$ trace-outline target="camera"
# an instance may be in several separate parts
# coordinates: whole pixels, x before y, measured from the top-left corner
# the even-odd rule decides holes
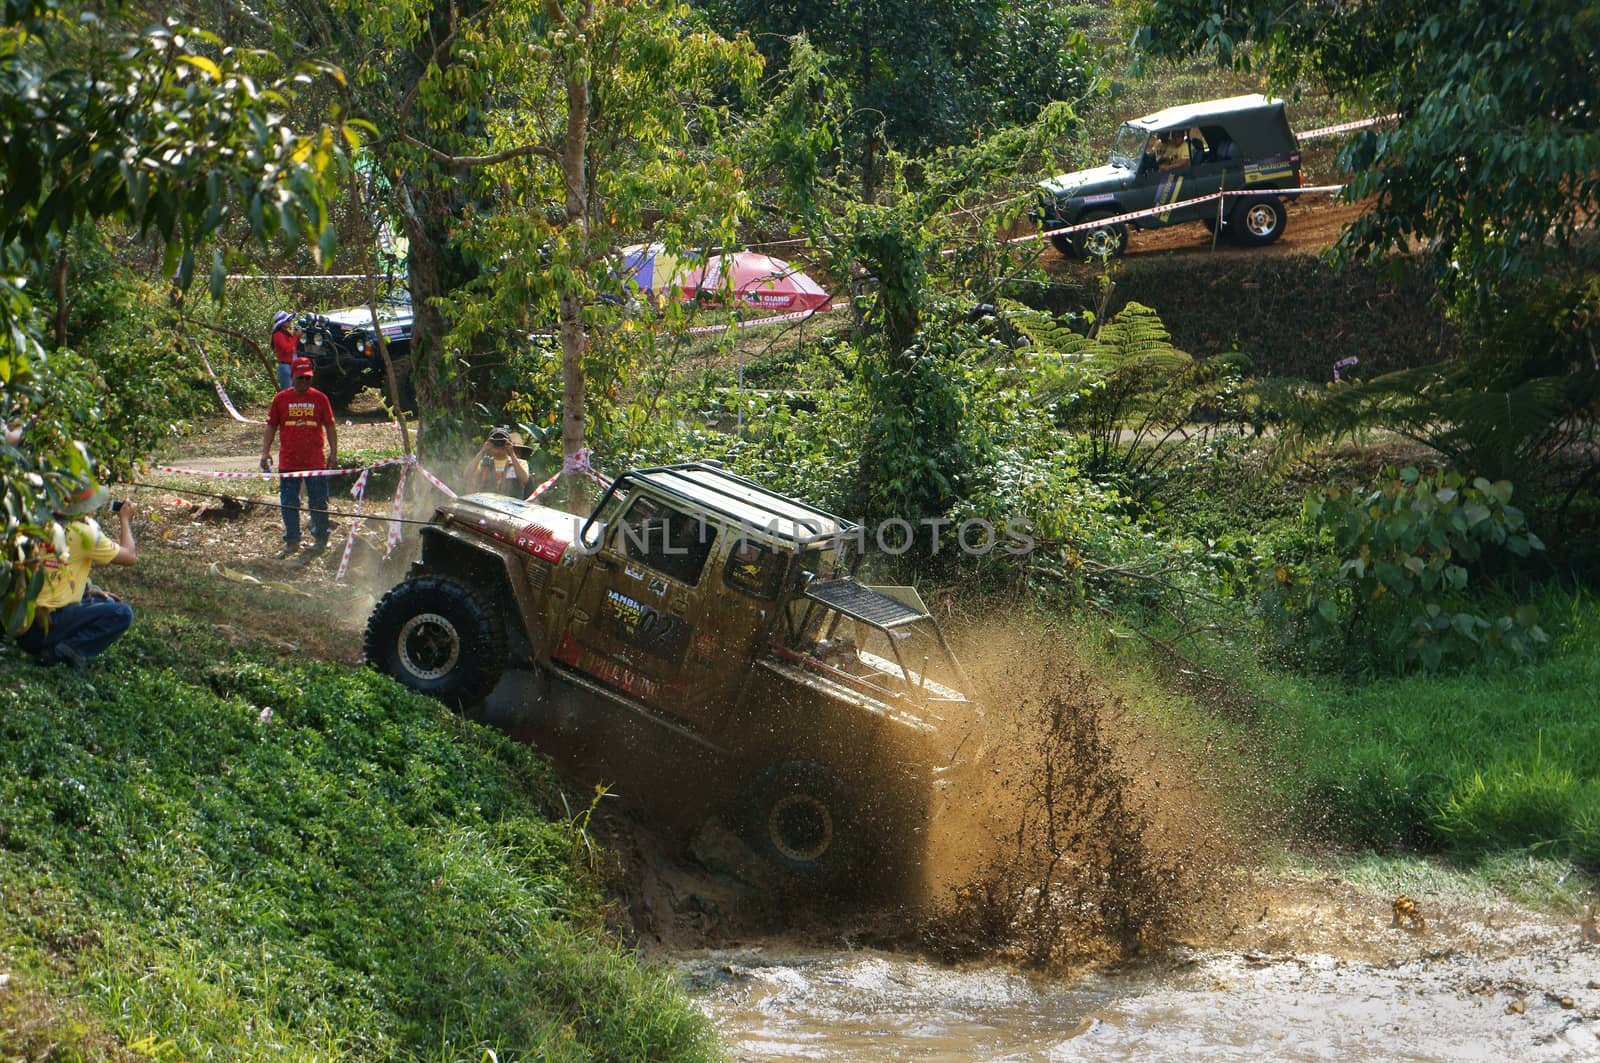
[[[118,513],[122,508],[124,504],[124,500],[114,500],[111,504],[110,509],[113,514]]]

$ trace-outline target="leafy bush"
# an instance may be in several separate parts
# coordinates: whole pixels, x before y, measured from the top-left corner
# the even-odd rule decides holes
[[[226,643],[202,626],[143,616],[96,669],[81,673],[44,669],[0,649],[0,920],[8,960],[35,981],[83,1002],[124,1041],[157,1058],[481,1059],[491,1050],[503,1058],[699,1059],[715,1054],[707,1025],[667,977],[644,971],[605,934],[592,881],[576,862],[584,848],[576,827],[552,818],[558,802],[548,764],[525,747],[459,720],[372,671],[279,660]]]
[[[1524,559],[1544,546],[1511,502],[1513,487],[1508,481],[1466,480],[1456,472],[1425,474],[1409,466],[1359,495],[1337,488],[1309,492],[1303,506],[1303,519],[1328,540],[1332,550],[1302,573],[1282,563],[1260,574],[1261,604],[1270,627],[1284,648],[1301,639],[1309,658],[1349,669],[1422,667],[1429,670],[1497,657],[1528,659],[1549,641],[1534,606],[1495,603],[1482,577],[1507,556]],[[1476,572],[1480,584],[1469,587]]]

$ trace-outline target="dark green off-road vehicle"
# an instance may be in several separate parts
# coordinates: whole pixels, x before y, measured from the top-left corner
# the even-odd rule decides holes
[[[422,553],[408,577],[380,600],[369,619],[364,646],[369,663],[411,687],[502,725],[583,772],[625,746],[645,754],[625,776],[605,778],[624,796],[648,794],[648,807],[680,821],[716,814],[773,863],[802,879],[833,887],[905,872],[919,861],[924,822],[980,745],[964,676],[928,609],[910,588],[871,588],[850,577],[862,538],[859,526],[705,462],[631,471],[617,478],[587,517],[495,495],[472,495],[445,502],[422,533]]]
[[[1125,249],[1129,228],[1156,228],[1197,221],[1247,246],[1269,244],[1283,234],[1286,223],[1284,198],[1272,192],[1302,187],[1301,158],[1298,142],[1288,122],[1282,101],[1255,94],[1169,108],[1121,125],[1106,165],[1055,177],[1041,185],[1037,223],[1046,231],[1186,201],[1224,191],[1248,191],[1256,194],[1224,197],[1155,213],[1136,219],[1049,237],[1056,248],[1069,258],[1116,257]]]

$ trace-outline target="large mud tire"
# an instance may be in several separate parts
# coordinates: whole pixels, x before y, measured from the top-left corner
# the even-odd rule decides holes
[[[1272,243],[1281,237],[1286,228],[1287,218],[1285,206],[1280,199],[1265,196],[1243,200],[1233,209],[1226,232],[1234,241],[1247,246],[1262,246]]]
[[[1072,257],[1079,261],[1089,262],[1108,261],[1121,258],[1126,249],[1129,231],[1126,223],[1113,223],[1099,228],[1084,230],[1071,234]],[[1075,224],[1089,223],[1116,216],[1114,211],[1092,211],[1081,216]]]
[[[809,761],[790,759],[758,773],[742,801],[743,825],[747,841],[763,856],[798,879],[835,892],[854,892],[863,886],[864,861],[868,851],[863,834],[860,805],[856,796],[830,769]]]
[[[407,686],[460,710],[479,706],[500,679],[507,657],[507,637],[502,615],[481,592],[464,583],[444,577],[424,576],[401,582],[377,603],[364,633],[367,663]]]

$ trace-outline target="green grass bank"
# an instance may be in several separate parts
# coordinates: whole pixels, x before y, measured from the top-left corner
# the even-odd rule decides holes
[[[1548,652],[1533,662],[1358,681],[1262,665],[1247,638],[1193,647],[1212,675],[1225,679],[1227,694],[1203,680],[1197,688],[1192,666],[1172,663],[1137,639],[1104,637],[1085,644],[1095,668],[1106,675],[1115,670],[1134,693],[1189,730],[1210,728],[1217,747],[1229,749],[1227,769],[1240,796],[1268,805],[1252,815],[1282,811],[1291,830],[1316,839],[1383,852],[1410,850],[1445,854],[1470,865],[1490,864],[1521,852],[1600,872],[1600,624],[1600,603],[1590,595],[1563,599],[1553,593],[1546,606],[1564,599],[1568,615]],[[1194,695],[1175,695],[1174,686],[1190,686]],[[1189,674],[1175,684],[1174,672]]]
[[[87,672],[40,668],[8,642],[0,646],[0,972],[0,1056],[56,1059],[403,1059],[700,1060],[720,1057],[709,1024],[668,974],[643,967],[609,934],[581,826],[564,819],[549,765],[529,749],[459,719],[375,673],[340,665],[282,659],[255,646],[225,640],[207,624],[144,612],[128,635]]]

